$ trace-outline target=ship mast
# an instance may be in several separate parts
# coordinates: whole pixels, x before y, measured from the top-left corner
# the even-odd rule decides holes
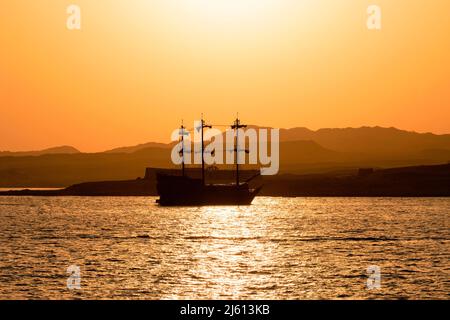
[[[234,123],[231,127],[232,129],[236,130],[236,143],[235,147],[236,155],[236,185],[238,188],[240,184],[239,180],[239,152],[242,151],[246,151],[244,150],[239,150],[239,129],[248,127],[246,126],[248,125],[242,125],[239,120],[238,115]]]
[[[210,125],[206,125],[204,120],[203,119],[203,115],[202,113],[201,122],[201,150],[202,168],[202,184],[205,185],[205,170],[204,151],[204,128],[212,128],[212,126]]]
[[[183,120],[180,129],[181,141],[182,147],[181,151],[182,161],[182,176],[185,177],[185,161],[184,144],[184,137],[186,132],[185,129],[186,129],[184,125]]]

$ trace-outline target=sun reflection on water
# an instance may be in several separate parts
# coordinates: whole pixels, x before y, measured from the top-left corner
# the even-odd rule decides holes
[[[448,282],[448,262],[450,258],[450,238],[446,214],[450,209],[450,199],[428,199],[298,198],[294,199],[271,198],[257,198],[251,207],[162,208],[153,203],[155,199],[137,198],[9,198],[5,201],[0,198],[0,213],[3,221],[0,227],[0,277],[2,281],[0,297],[67,299],[75,298],[156,299],[270,299],[363,298],[446,298],[450,289]],[[382,288],[371,292],[366,289],[367,271],[368,265],[379,265],[382,271]],[[81,290],[76,292],[68,291],[66,287],[68,265],[78,265],[81,269]]]

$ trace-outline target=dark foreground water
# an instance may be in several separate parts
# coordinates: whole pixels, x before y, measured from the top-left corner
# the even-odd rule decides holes
[[[435,298],[450,299],[450,198],[257,198],[251,207],[160,208],[154,204],[155,198],[96,198],[68,197],[56,198],[0,197],[0,299],[22,298],[43,299],[104,298],[125,299],[298,299]],[[76,289],[79,278],[80,289]]]

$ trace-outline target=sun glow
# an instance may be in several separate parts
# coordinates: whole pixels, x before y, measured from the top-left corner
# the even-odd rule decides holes
[[[0,5],[0,138],[0,149],[12,151],[48,148],[57,145],[72,145],[83,151],[100,151],[150,141],[169,141],[170,134],[178,125],[181,118],[191,123],[203,113],[210,123],[221,123],[237,112],[246,123],[275,127],[291,127],[302,126],[316,129],[324,127],[391,126],[417,131],[448,132],[449,104],[450,42],[446,41],[450,28],[449,1],[437,0],[427,6],[420,0],[376,0],[383,13],[383,30],[369,30],[367,26],[367,8],[373,1],[363,0],[125,0],[103,1],[79,0],[1,0]],[[81,8],[81,29],[67,29],[67,8],[72,2]]]
[[[171,21],[172,26],[180,26],[186,32],[192,32],[198,34],[209,35],[215,37],[231,36],[239,39],[241,34],[252,34],[258,36],[272,29],[282,21],[283,15],[282,7],[288,2],[273,0],[168,0],[160,3],[160,8],[164,13],[166,21]]]
[[[276,0],[185,0],[181,1],[173,0],[169,0],[167,5],[173,8],[177,7],[186,13],[194,16],[199,19],[207,19],[218,23],[231,22],[241,22],[251,20],[257,18],[261,19],[272,13],[279,5],[280,1]]]

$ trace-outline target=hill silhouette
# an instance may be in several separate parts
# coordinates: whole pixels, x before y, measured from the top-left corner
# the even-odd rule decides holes
[[[364,154],[372,156],[391,156],[395,158],[404,156],[409,157],[421,157],[419,156],[432,157],[447,158],[450,151],[450,134],[438,135],[430,133],[420,133],[393,128],[373,127],[347,128],[327,128],[316,130],[316,131],[301,127],[289,129],[280,129],[280,142],[305,141],[311,141],[316,143],[322,147],[331,151],[358,154]],[[128,147],[123,147],[105,151],[108,153],[130,153],[151,147],[164,148],[173,147],[172,143],[169,144],[150,142],[144,144]],[[267,128],[267,127],[249,126],[256,129]]]
[[[257,178],[264,184],[261,195],[270,196],[297,197],[302,196],[341,197],[450,197],[450,164],[445,165],[421,166],[379,170],[362,170],[346,174],[339,174],[335,173],[302,175],[284,174],[277,176],[261,177]],[[157,196],[156,179],[156,172],[164,171],[168,174],[178,174],[180,170],[147,169],[145,178],[131,180],[87,182],[73,185],[63,189],[55,190],[32,190],[26,189],[20,190],[0,191],[0,196],[133,196]],[[209,182],[217,183],[232,182],[234,178],[234,170],[224,170],[208,178]],[[186,173],[190,176],[200,177],[200,169],[191,169]],[[242,171],[243,178],[254,176],[254,171]],[[251,183],[260,183],[253,180]]]
[[[4,151],[0,151],[0,157],[7,156],[17,157],[28,156],[38,156],[48,154],[76,154],[81,152],[75,148],[71,146],[59,146],[37,151],[24,151],[18,152]]]
[[[140,150],[152,148],[170,148],[171,144],[160,143],[154,142],[147,142],[149,143],[140,144],[133,146],[115,148],[110,150],[105,151],[104,153],[133,153]]]
[[[325,129],[314,131],[304,128],[284,129],[280,130],[280,174],[302,174],[338,172],[352,172],[361,167],[389,168],[407,166],[443,164],[450,160],[450,135],[423,134],[399,130],[394,128],[364,127],[363,128]],[[171,146],[174,144],[150,143],[133,146],[123,147],[97,153],[81,153],[73,147],[59,147],[38,151],[13,153],[9,152],[0,152],[0,187],[63,187],[88,181],[102,181],[134,179],[142,175],[146,167],[174,168],[170,161]],[[246,169],[253,169],[251,165]]]
[[[442,135],[438,135],[430,133],[419,133],[401,130],[394,128],[370,127],[363,127],[359,128],[321,129],[314,131],[304,128],[282,129],[280,132],[280,141],[305,140],[312,140],[324,147],[335,151],[346,152],[363,153],[375,155],[409,155],[418,153],[428,149],[442,150],[450,150],[450,134]]]

